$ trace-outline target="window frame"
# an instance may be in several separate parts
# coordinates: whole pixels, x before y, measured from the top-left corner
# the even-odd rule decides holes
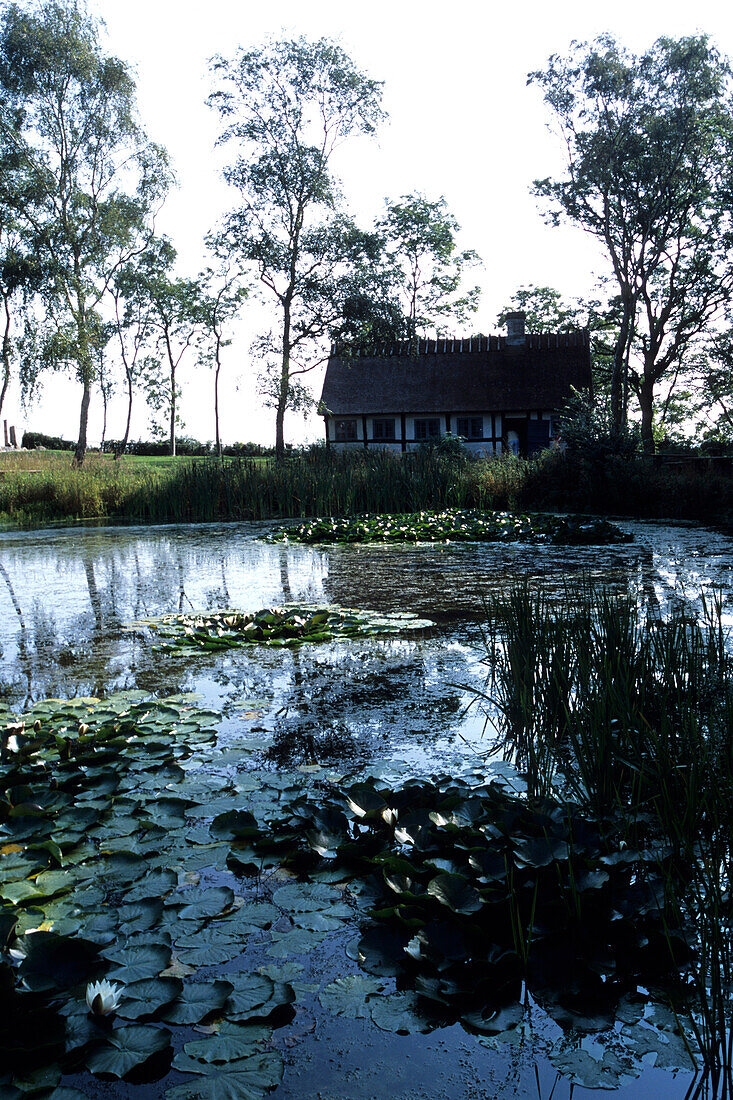
[[[484,419],[482,415],[481,417],[461,417],[457,418],[457,434],[461,437],[467,440],[480,440],[484,439]],[[461,431],[461,424],[466,424],[467,431]],[[479,431],[474,430],[478,424]]]
[[[372,440],[382,442],[394,442],[396,439],[396,432],[395,417],[390,418],[372,418]]]
[[[415,441],[422,442],[441,438],[440,417],[432,417],[430,418],[415,418],[413,422],[414,428],[414,435]]]
[[[334,418],[334,441],[339,443],[352,442],[358,441],[358,423],[356,418]]]

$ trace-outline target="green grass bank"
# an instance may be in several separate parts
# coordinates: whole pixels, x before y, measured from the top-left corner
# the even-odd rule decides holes
[[[474,461],[426,453],[403,456],[379,452],[330,453],[321,447],[281,462],[258,459],[177,458],[173,459],[126,457],[116,461],[109,455],[90,454],[81,469],[72,468],[70,455],[52,452],[19,452],[0,455],[0,523],[20,527],[91,518],[147,523],[258,520],[458,508],[577,511],[600,514],[691,520],[733,526],[733,464],[730,459],[662,460],[611,456],[597,462],[548,451],[529,461],[512,456]]]

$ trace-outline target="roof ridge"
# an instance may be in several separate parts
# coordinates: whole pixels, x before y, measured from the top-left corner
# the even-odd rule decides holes
[[[401,356],[417,357],[422,355],[459,354],[477,353],[503,350],[508,347],[522,347],[551,350],[567,347],[583,347],[588,345],[590,340],[588,327],[557,332],[527,332],[521,342],[509,341],[506,336],[477,334],[469,337],[444,337],[407,339],[375,345],[356,346],[349,350],[349,357],[372,358],[389,358]],[[343,351],[348,349],[348,345],[331,344],[330,358],[341,358]]]

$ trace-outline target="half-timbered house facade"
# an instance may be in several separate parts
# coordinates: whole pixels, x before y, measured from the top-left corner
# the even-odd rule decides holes
[[[574,391],[592,391],[589,336],[587,330],[553,333],[525,333],[525,314],[517,313],[507,317],[507,335],[404,341],[374,351],[344,354],[333,348],[327,367],[321,401],[328,445],[336,448],[377,447],[406,452],[448,433],[462,437],[470,451],[492,453],[508,450],[528,455],[552,444],[558,436],[558,415]]]

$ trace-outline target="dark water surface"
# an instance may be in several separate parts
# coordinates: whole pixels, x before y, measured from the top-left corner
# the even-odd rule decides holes
[[[630,545],[593,548],[542,547],[519,544],[313,547],[259,542],[265,524],[64,529],[0,535],[0,691],[19,711],[46,697],[102,696],[125,687],[162,695],[193,691],[224,714],[219,742],[242,749],[240,768],[299,768],[333,777],[358,768],[390,776],[481,767],[491,742],[491,731],[470,690],[483,687],[482,644],[483,598],[526,579],[557,595],[574,577],[636,596],[652,610],[720,591],[733,594],[733,538],[699,528],[631,522],[621,524],[636,536]],[[498,1046],[470,1035],[457,1026],[425,1035],[389,1035],[361,1019],[351,1021],[326,1015],[306,990],[294,1025],[274,1034],[287,1065],[284,1080],[273,1096],[290,1098],[537,1097],[567,1100],[572,1086],[518,1034],[513,1046]],[[328,603],[383,612],[402,611],[433,619],[437,628],[424,636],[336,641],[287,651],[254,647],[222,654],[164,655],[151,651],[150,642],[124,628],[131,622],[172,612],[228,607],[252,610],[283,602]],[[691,1074],[645,1068],[650,1059],[639,1055],[639,1076],[618,1090],[621,1097],[685,1096]],[[303,979],[312,986],[356,969],[341,947],[330,942],[309,956]],[[74,1082],[91,1096],[140,1096],[140,1089],[87,1079]],[[580,1046],[602,1059],[591,1039],[585,1038]],[[150,1085],[145,1096],[164,1095]],[[591,1095],[576,1085],[573,1096]]]

